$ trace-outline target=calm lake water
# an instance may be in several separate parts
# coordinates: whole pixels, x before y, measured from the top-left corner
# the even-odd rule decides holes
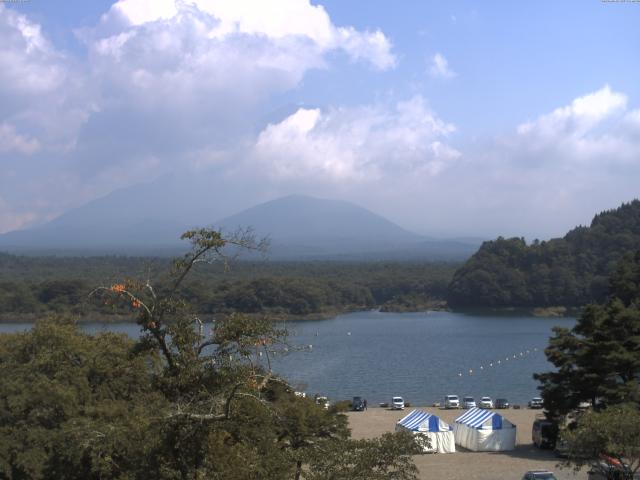
[[[390,400],[392,395],[401,395],[407,401],[420,405],[441,401],[444,394],[471,395],[478,399],[486,394],[493,398],[506,397],[513,403],[523,404],[538,393],[532,375],[552,368],[543,354],[553,326],[572,327],[576,320],[568,318],[539,318],[514,314],[486,315],[443,312],[413,313],[384,313],[372,311],[341,315],[331,320],[284,322],[290,333],[289,343],[302,348],[274,359],[274,369],[307,394],[321,393],[332,399],[346,399],[356,395],[365,396],[371,405]],[[82,326],[91,333],[106,330],[120,331],[136,338],[139,332],[137,325],[128,323],[110,324],[93,323]],[[23,324],[0,324],[0,332],[23,330],[31,327]]]

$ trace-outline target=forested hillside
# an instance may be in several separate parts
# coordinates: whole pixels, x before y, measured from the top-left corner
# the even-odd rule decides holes
[[[231,312],[262,313],[291,316],[330,315],[345,311],[379,307],[385,310],[420,310],[444,300],[447,287],[458,264],[440,263],[381,262],[375,263],[325,262],[265,262],[235,262],[227,272],[220,264],[202,265],[181,288],[181,292],[198,313],[207,314]],[[161,272],[170,268],[169,259],[134,257],[92,257],[84,258],[62,257],[28,257],[0,254],[0,319],[9,320],[38,318],[47,313],[73,313],[85,318],[120,313],[113,305],[103,305],[89,300],[89,293],[98,286],[111,284],[122,278],[143,280],[147,278],[161,278],[158,288],[162,288]]]
[[[635,200],[612,210],[603,212],[595,216],[589,227],[581,226],[573,229],[562,238],[528,244],[521,238],[506,239],[501,237],[493,241],[485,242],[466,264],[456,272],[448,290],[449,305],[461,307],[480,306],[498,307],[507,306],[530,307],[561,306],[581,306],[593,301],[602,301],[607,294],[608,278],[623,255],[640,249],[640,201]]]

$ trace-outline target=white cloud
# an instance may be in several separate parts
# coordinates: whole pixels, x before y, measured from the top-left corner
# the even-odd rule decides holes
[[[606,84],[601,90],[574,99],[570,105],[555,109],[552,113],[540,116],[536,121],[521,124],[517,129],[519,134],[535,136],[540,139],[549,138],[553,139],[560,135],[569,135],[573,137],[582,137],[588,134],[603,121],[626,108],[628,98],[624,94],[612,91]]]
[[[150,180],[166,172],[187,167],[229,169],[255,139],[256,127],[262,127],[268,102],[274,97],[296,88],[309,70],[327,68],[337,52],[376,70],[392,69],[396,62],[390,40],[379,30],[360,30],[348,25],[336,25],[321,5],[313,5],[307,0],[279,0],[275,2],[226,0],[121,0],[114,3],[96,25],[75,32],[87,47],[87,56],[64,53],[51,44],[40,25],[18,11],[0,6],[0,163],[6,175],[0,176],[0,190],[15,205],[28,201],[43,218],[125,185]],[[30,166],[22,161],[21,155],[30,155]]]
[[[431,59],[429,69],[429,73],[432,77],[436,78],[447,79],[455,77],[457,75],[454,71],[450,69],[447,59],[440,53],[436,53]]]
[[[319,109],[300,109],[279,123],[270,125],[260,133],[253,153],[275,179],[312,178],[334,181],[380,181],[386,176],[436,175],[461,155],[458,151],[446,143],[448,136],[455,130],[454,126],[439,119],[436,114],[429,110],[424,99],[418,96],[404,102],[399,102],[391,107],[380,106],[353,108],[334,108],[322,113]]]
[[[640,142],[633,134],[632,119],[635,112],[626,112],[628,97],[622,93],[614,91],[607,85],[599,90],[574,99],[570,104],[556,109],[549,113],[541,116],[534,121],[523,123],[517,127],[515,136],[505,139],[511,149],[519,152],[518,157],[533,164],[555,161],[565,165],[599,162],[609,165],[621,162],[634,161],[640,153]]]
[[[2,43],[0,50],[0,84],[4,93],[33,95],[52,91],[57,88],[65,81],[66,75],[65,67],[61,64],[64,59],[51,45],[42,34],[40,25],[30,21],[26,16],[5,7],[0,3],[0,36]]]
[[[173,0],[120,0],[103,16],[102,23],[107,31],[120,21],[131,27],[139,27],[156,22],[163,22],[168,25],[173,20],[179,18],[189,12],[195,15],[205,15],[209,21],[202,22],[204,36],[221,41],[237,35],[260,37],[265,41],[276,42],[282,47],[304,44],[321,54],[336,49],[342,50],[355,60],[363,59],[369,61],[377,68],[384,69],[394,67],[396,60],[391,51],[391,42],[381,31],[360,31],[350,26],[340,27],[334,25],[322,5],[313,5],[307,0],[279,0],[276,4],[259,0],[189,0],[185,1]],[[287,55],[294,52],[280,52]]]
[[[14,127],[7,123],[0,123],[0,154],[4,153],[15,152],[28,155],[34,153],[39,150],[40,146],[39,142],[35,139],[17,133]]]

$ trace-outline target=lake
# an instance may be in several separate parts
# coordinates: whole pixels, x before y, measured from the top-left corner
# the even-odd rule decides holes
[[[392,395],[400,395],[413,404],[423,405],[441,401],[445,394],[472,395],[478,402],[480,396],[504,397],[517,404],[524,404],[538,393],[532,374],[554,368],[546,360],[543,351],[547,345],[553,326],[572,327],[576,321],[571,318],[544,318],[513,314],[479,314],[443,312],[401,313],[386,313],[372,311],[346,314],[328,320],[283,322],[290,333],[289,343],[302,348],[291,348],[289,355],[274,358],[274,369],[310,395],[321,393],[333,400],[350,398],[356,395],[364,396],[371,405],[390,400]],[[137,325],[130,323],[105,324],[91,323],[82,326],[91,333],[104,330],[120,331],[136,337],[139,331]],[[27,329],[29,324],[0,324],[0,332]]]

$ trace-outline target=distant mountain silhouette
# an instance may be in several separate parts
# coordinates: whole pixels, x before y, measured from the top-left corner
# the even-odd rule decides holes
[[[197,205],[197,208],[186,207],[180,191],[169,180],[164,188],[158,189],[157,184],[143,185],[119,191],[75,209],[42,226],[0,235],[0,250],[25,253],[90,254],[174,255],[186,247],[178,238],[182,232],[196,226],[211,226],[231,232],[239,228],[252,227],[258,236],[268,236],[272,242],[269,257],[276,259],[331,259],[354,260],[389,259],[401,260],[418,258],[443,260],[468,258],[481,242],[435,240],[413,233],[366,209],[346,201],[322,199],[301,195],[293,195],[273,200],[249,208],[212,223],[213,215],[223,216],[230,203],[196,200],[212,188],[208,185],[195,185],[190,193],[195,199],[187,205]]]
[[[242,226],[252,226],[258,235],[267,235],[276,243],[297,243],[310,246],[356,244],[361,248],[379,247],[383,245],[403,245],[420,241],[424,238],[404,229],[384,218],[352,203],[336,200],[321,199],[300,195],[292,195],[257,205],[216,223],[226,229],[233,229]]]

